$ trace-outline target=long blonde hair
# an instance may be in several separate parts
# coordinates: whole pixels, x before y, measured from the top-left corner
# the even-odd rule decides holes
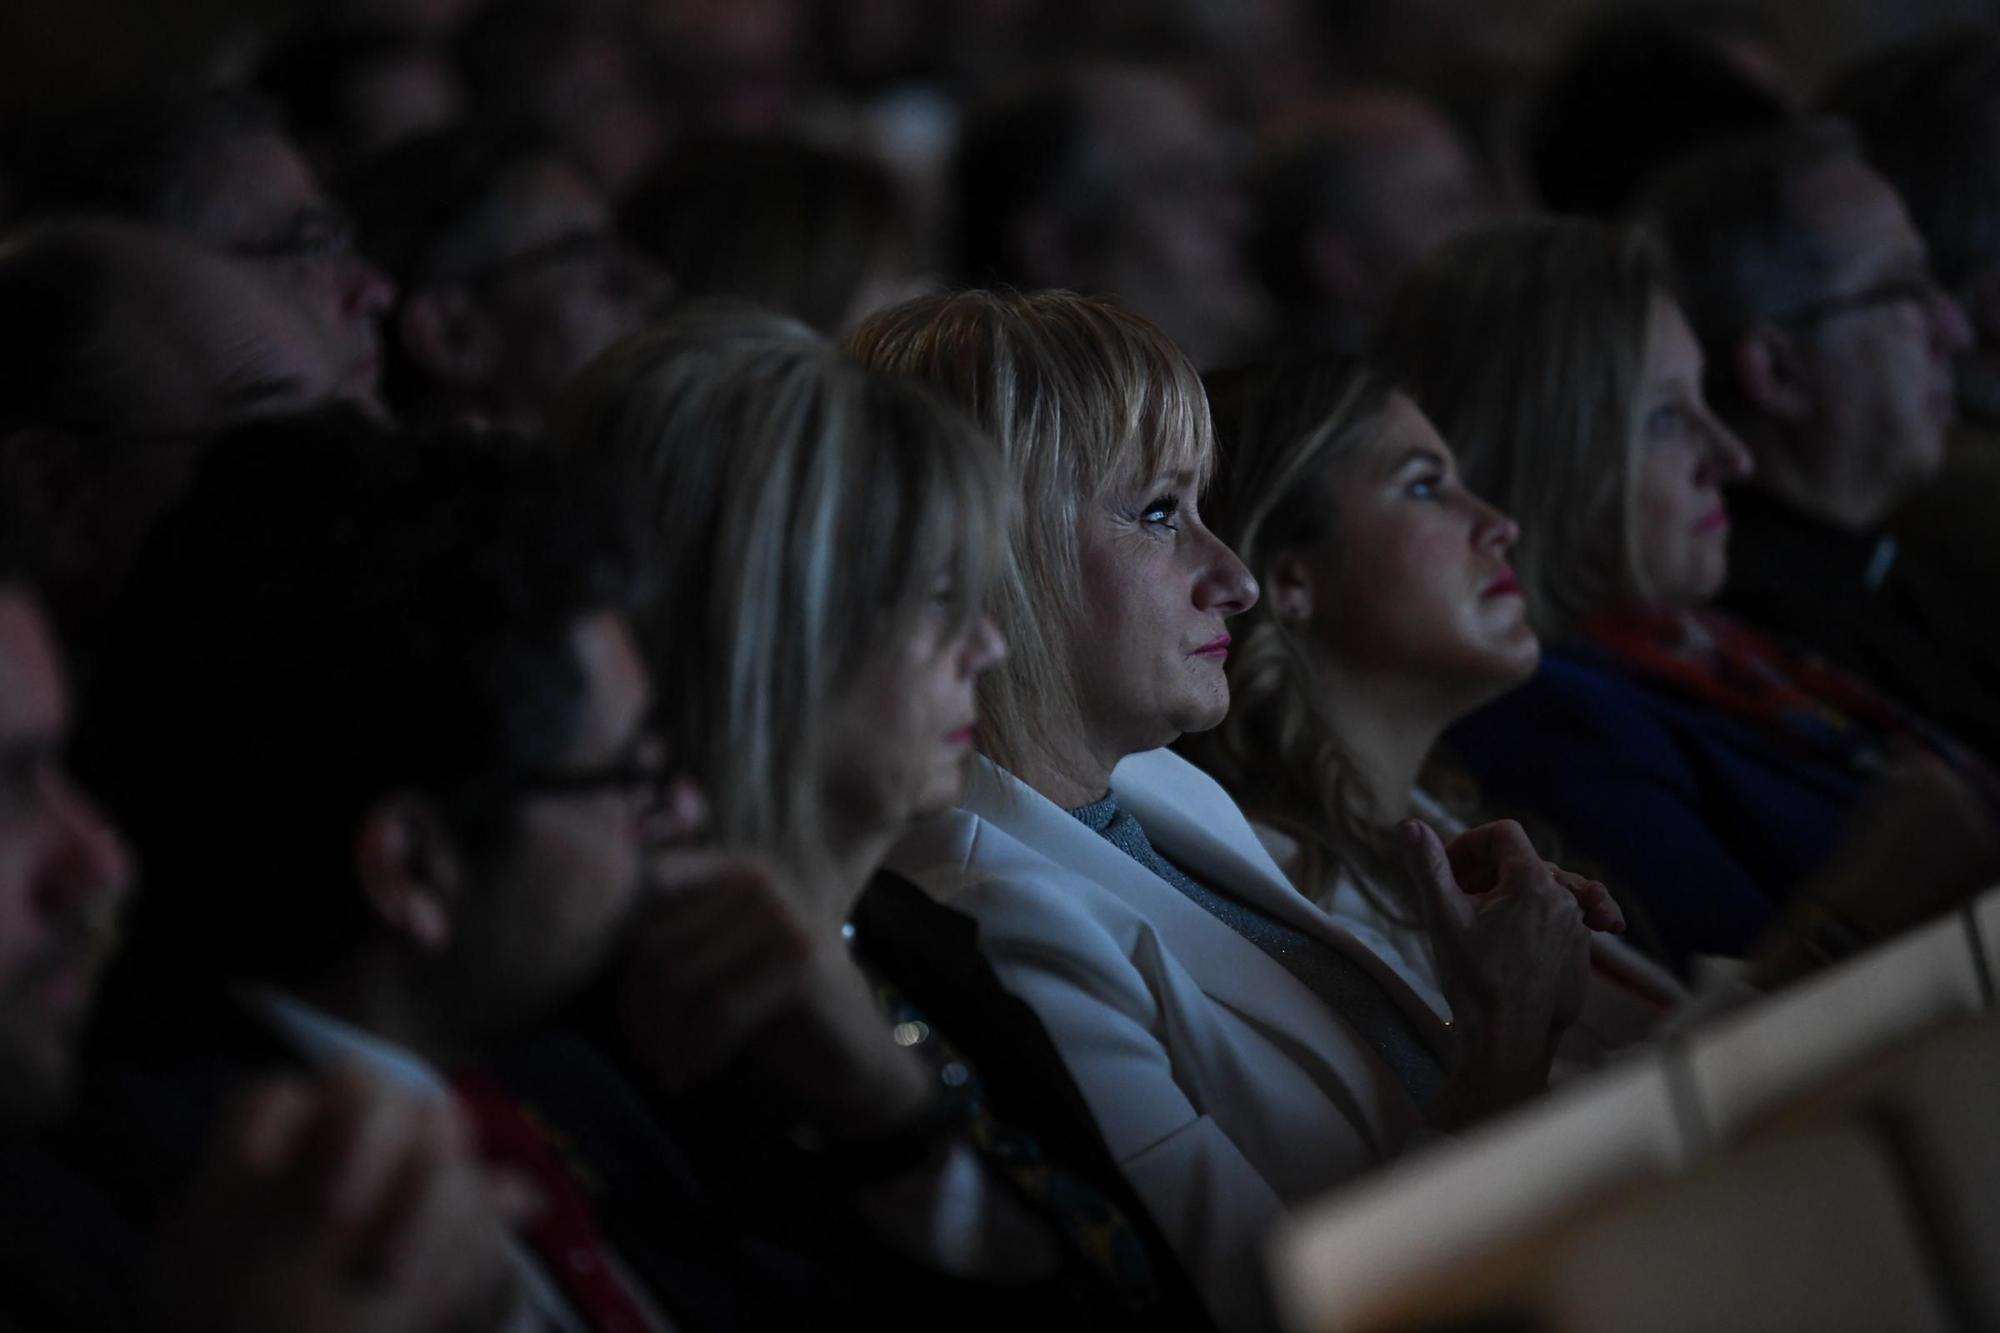
[[[1072,660],[1079,576],[1079,527],[1082,515],[1121,479],[1141,471],[1154,475],[1186,470],[1204,482],[1213,462],[1213,438],[1200,378],[1184,354],[1150,322],[1117,306],[1065,292],[1004,293],[974,291],[907,302],[866,319],[848,340],[855,355],[869,367],[929,381],[965,407],[997,438],[1022,495],[1022,510],[992,610],[1010,649],[1006,660],[981,678],[981,750],[1004,768],[1019,770],[1024,755],[1061,752],[1054,729],[1080,714]]]
[[[1546,219],[1505,224],[1452,241],[1421,263],[1396,290],[1380,332],[1379,364],[1416,402],[1456,451],[1466,485],[1520,522],[1522,537],[1509,554],[1525,596],[1531,623],[1545,638],[1559,638],[1580,615],[1643,589],[1635,542],[1633,453],[1638,435],[1642,367],[1654,299],[1668,288],[1664,260],[1643,234],[1580,220]]]
[[[1356,768],[1323,705],[1308,642],[1264,599],[1237,620],[1230,667],[1231,707],[1221,727],[1182,739],[1181,749],[1215,776],[1250,816],[1290,837],[1298,849],[1287,869],[1305,895],[1328,906],[1332,890],[1345,875],[1390,919],[1415,926],[1419,914],[1400,896],[1405,872],[1383,825],[1362,810],[1355,792]],[[1332,539],[1339,526],[1338,471],[1380,429],[1394,399],[1382,376],[1357,361],[1326,357],[1209,376],[1208,386],[1220,459],[1215,486],[1205,503],[1211,528],[1268,588],[1274,560],[1287,552],[1318,546]]]
[[[644,512],[650,569],[658,583],[639,628],[669,744],[706,788],[716,833],[727,841],[769,849],[801,871],[822,867],[840,839],[827,809],[828,715],[883,643],[903,638],[943,587],[950,590],[963,628],[980,612],[980,599],[1004,550],[1010,494],[997,448],[962,412],[919,384],[866,371],[802,324],[746,306],[725,303],[691,311],[615,346],[585,371],[559,407],[552,434],[562,447],[606,462]]]

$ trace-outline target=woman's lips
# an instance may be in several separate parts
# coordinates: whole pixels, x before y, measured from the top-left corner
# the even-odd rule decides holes
[[[1705,533],[1725,531],[1729,528],[1730,522],[1726,507],[1718,506],[1695,524],[1696,532]]]
[[[1229,635],[1225,634],[1196,649],[1192,655],[1212,657],[1219,660],[1227,657],[1229,647],[1232,641]]]
[[[1507,595],[1520,595],[1520,587],[1515,573],[1509,568],[1501,571],[1483,591],[1482,596],[1488,598]]]
[[[949,742],[959,745],[969,746],[975,743],[977,728],[977,723],[970,723],[947,734],[945,739]]]

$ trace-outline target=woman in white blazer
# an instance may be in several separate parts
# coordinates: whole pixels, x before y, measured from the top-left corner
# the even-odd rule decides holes
[[[1220,721],[1228,706],[1226,623],[1259,595],[1247,569],[1201,524],[1197,499],[1214,454],[1205,398],[1193,366],[1150,324],[1117,308],[1064,293],[966,294],[909,302],[865,321],[850,344],[865,364],[933,381],[970,408],[999,439],[1024,495],[995,609],[1011,655],[981,680],[981,754],[969,797],[957,810],[919,825],[890,856],[894,868],[978,921],[981,950],[1048,1028],[1129,1179],[1191,1268],[1219,1323],[1234,1330],[1268,1326],[1259,1247],[1280,1213],[1403,1152],[1420,1134],[1511,1104],[1545,1085],[1553,1043],[1580,1005],[1587,953],[1584,911],[1510,824],[1471,831],[1447,849],[1422,825],[1407,825],[1408,856],[1433,908],[1455,1024],[1450,1025],[1379,956],[1291,887],[1226,793],[1163,746]]]

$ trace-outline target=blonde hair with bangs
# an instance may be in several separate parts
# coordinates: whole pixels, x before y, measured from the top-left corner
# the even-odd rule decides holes
[[[1021,495],[1022,510],[992,610],[1009,647],[1007,658],[981,678],[981,747],[998,765],[1018,772],[1025,755],[1061,753],[1054,731],[1081,715],[1072,657],[1078,625],[1079,533],[1083,515],[1121,483],[1188,472],[1199,488],[1213,466],[1213,440],[1207,403],[1197,372],[1186,356],[1153,324],[1112,304],[1060,291],[1022,293],[974,291],[911,301],[870,316],[848,338],[855,357],[872,368],[928,381],[962,404],[997,438]]]
[[[1004,551],[1010,492],[997,448],[962,412],[922,385],[865,370],[803,324],[731,302],[696,308],[614,347],[586,370],[559,406],[553,436],[566,450],[604,462],[642,510],[649,571],[658,584],[639,626],[667,741],[677,761],[704,785],[719,838],[769,851],[808,878],[825,868],[842,838],[828,800],[830,713],[886,643],[905,639],[942,590],[954,601],[960,632],[981,612],[982,595]]]
[[[1549,219],[1506,224],[1450,242],[1421,263],[1396,291],[1380,334],[1379,359],[1455,450],[1467,487],[1519,521],[1522,537],[1510,553],[1534,628],[1546,638],[1559,638],[1579,616],[1627,596],[1646,596],[1637,555],[1634,512],[1642,369],[1655,299],[1668,291],[1666,267],[1654,244],[1637,232],[1579,220]]]

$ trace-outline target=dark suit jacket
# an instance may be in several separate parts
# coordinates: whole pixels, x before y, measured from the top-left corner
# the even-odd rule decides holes
[[[1996,765],[2000,765],[2000,643],[1991,609],[1993,561],[1965,566],[1952,560],[1945,546],[1913,534],[1872,582],[1869,567],[1885,553],[1879,534],[1853,535],[1830,527],[1753,487],[1732,490],[1731,573],[1718,605],[1759,629],[1818,653],[1866,679],[1911,712],[1941,726]],[[1987,518],[1988,541],[2000,514]],[[1987,487],[1985,499],[2000,499],[2000,491]],[[1921,522],[1914,512],[1904,522]]]

